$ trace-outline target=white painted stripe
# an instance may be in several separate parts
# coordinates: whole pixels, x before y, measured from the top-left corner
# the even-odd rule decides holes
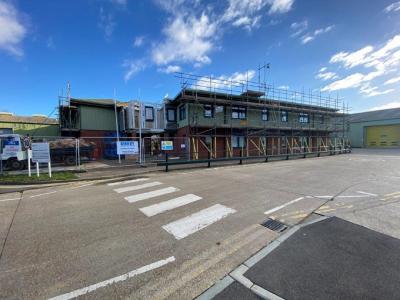
[[[169,258],[155,262],[124,274],[92,285],[83,288],[64,294],[48,299],[51,300],[66,300],[75,298],[79,296],[87,294],[96,290],[118,282],[124,281],[130,278],[161,267],[171,262],[175,262],[175,256],[168,257]]]
[[[129,202],[132,203],[144,200],[163,195],[179,191],[179,189],[174,187],[168,187],[166,188],[165,188],[148,192],[140,194],[129,196],[124,198]]]
[[[72,187],[69,189],[76,189],[84,187],[93,185],[95,183],[86,183],[88,184],[79,185],[79,186]]]
[[[185,205],[202,199],[203,198],[193,194],[188,194],[183,196],[179,197],[166,201],[149,206],[141,208],[140,207],[140,211],[144,213],[145,215],[149,217],[171,210],[175,208],[180,207]]]
[[[358,191],[356,192],[361,194],[373,196],[379,196],[376,194],[371,193],[360,191]]]
[[[322,196],[314,196],[312,197],[319,198],[325,198],[329,199],[333,197],[334,196],[324,195]]]
[[[178,240],[182,239],[212,224],[236,212],[234,209],[218,204],[215,205],[186,217],[175,221],[166,225],[162,226],[162,228],[172,235]]]
[[[267,215],[282,209],[283,208],[287,206],[295,203],[304,199],[304,197],[300,197],[300,198],[295,199],[284,204],[276,207],[265,212],[263,213]]]
[[[159,182],[155,181],[156,182],[152,182],[139,185],[131,186],[115,189],[113,190],[118,193],[123,193],[129,191],[133,191],[137,190],[151,187],[160,185],[163,183]]]
[[[13,201],[21,199],[19,198],[10,198],[8,199],[4,199],[0,200],[0,202]]]
[[[52,194],[57,193],[57,191],[51,191],[53,192],[49,192],[35,195],[31,196],[29,197],[32,198],[33,198],[42,196]]]
[[[113,186],[127,184],[138,182],[146,181],[150,179],[148,178],[139,178],[137,179],[129,180],[117,182],[110,183],[106,184],[109,186]]]
[[[341,195],[334,197],[337,198],[364,198],[367,196],[363,195],[364,196],[358,195]]]

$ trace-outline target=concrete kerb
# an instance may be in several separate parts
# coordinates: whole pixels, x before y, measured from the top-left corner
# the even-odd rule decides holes
[[[303,227],[319,222],[328,218],[327,216],[322,216],[311,221],[295,225],[258,252],[244,262],[222,279],[215,284],[209,289],[196,298],[198,300],[208,300],[212,299],[236,280],[245,287],[251,290],[255,294],[264,299],[273,300],[284,300],[284,299],[273,293],[255,284],[247,278],[243,274],[278,247],[293,234]]]

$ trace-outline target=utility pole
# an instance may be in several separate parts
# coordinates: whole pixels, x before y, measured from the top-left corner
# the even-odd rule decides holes
[[[118,123],[117,106],[116,94],[116,90],[114,87],[114,109],[115,115],[116,131],[117,143],[117,147],[118,161],[120,165],[121,163],[121,157],[119,153],[118,152],[118,146],[120,141],[119,138],[119,128]]]

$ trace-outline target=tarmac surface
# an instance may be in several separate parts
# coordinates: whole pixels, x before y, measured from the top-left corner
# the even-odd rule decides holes
[[[245,273],[244,276],[265,289],[285,299],[400,299],[400,240],[335,217],[306,226],[302,228],[292,235],[277,248]]]
[[[120,179],[113,183],[97,181],[74,183],[0,195],[0,299],[70,299],[78,297],[86,299],[191,299],[201,294],[251,256],[277,238],[280,234],[259,225],[268,218],[278,219],[290,227],[300,223],[314,212],[329,216],[335,216],[396,238],[400,238],[400,156],[393,152],[357,152],[345,155],[203,169],[138,174],[135,182]]]

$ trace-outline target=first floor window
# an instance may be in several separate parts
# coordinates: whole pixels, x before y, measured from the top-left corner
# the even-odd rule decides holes
[[[183,106],[180,106],[179,111],[179,119],[181,120],[185,120],[186,118],[186,109],[185,105],[181,105]]]
[[[263,109],[261,113],[262,121],[268,121],[268,111],[267,109]]]
[[[232,119],[246,119],[246,108],[244,107],[232,107]]]
[[[288,122],[288,112],[286,111],[281,111],[281,122]]]
[[[204,117],[208,118],[212,118],[214,115],[213,106],[209,104],[205,104],[204,107]]]
[[[175,109],[167,109],[167,121],[170,122],[175,122],[176,120],[176,114]]]
[[[154,111],[153,107],[149,106],[145,106],[145,120],[148,121],[154,121]]]
[[[235,148],[244,148],[245,146],[245,137],[243,136],[232,136],[232,147]]]
[[[306,113],[300,113],[299,116],[299,123],[309,123],[309,115]]]

